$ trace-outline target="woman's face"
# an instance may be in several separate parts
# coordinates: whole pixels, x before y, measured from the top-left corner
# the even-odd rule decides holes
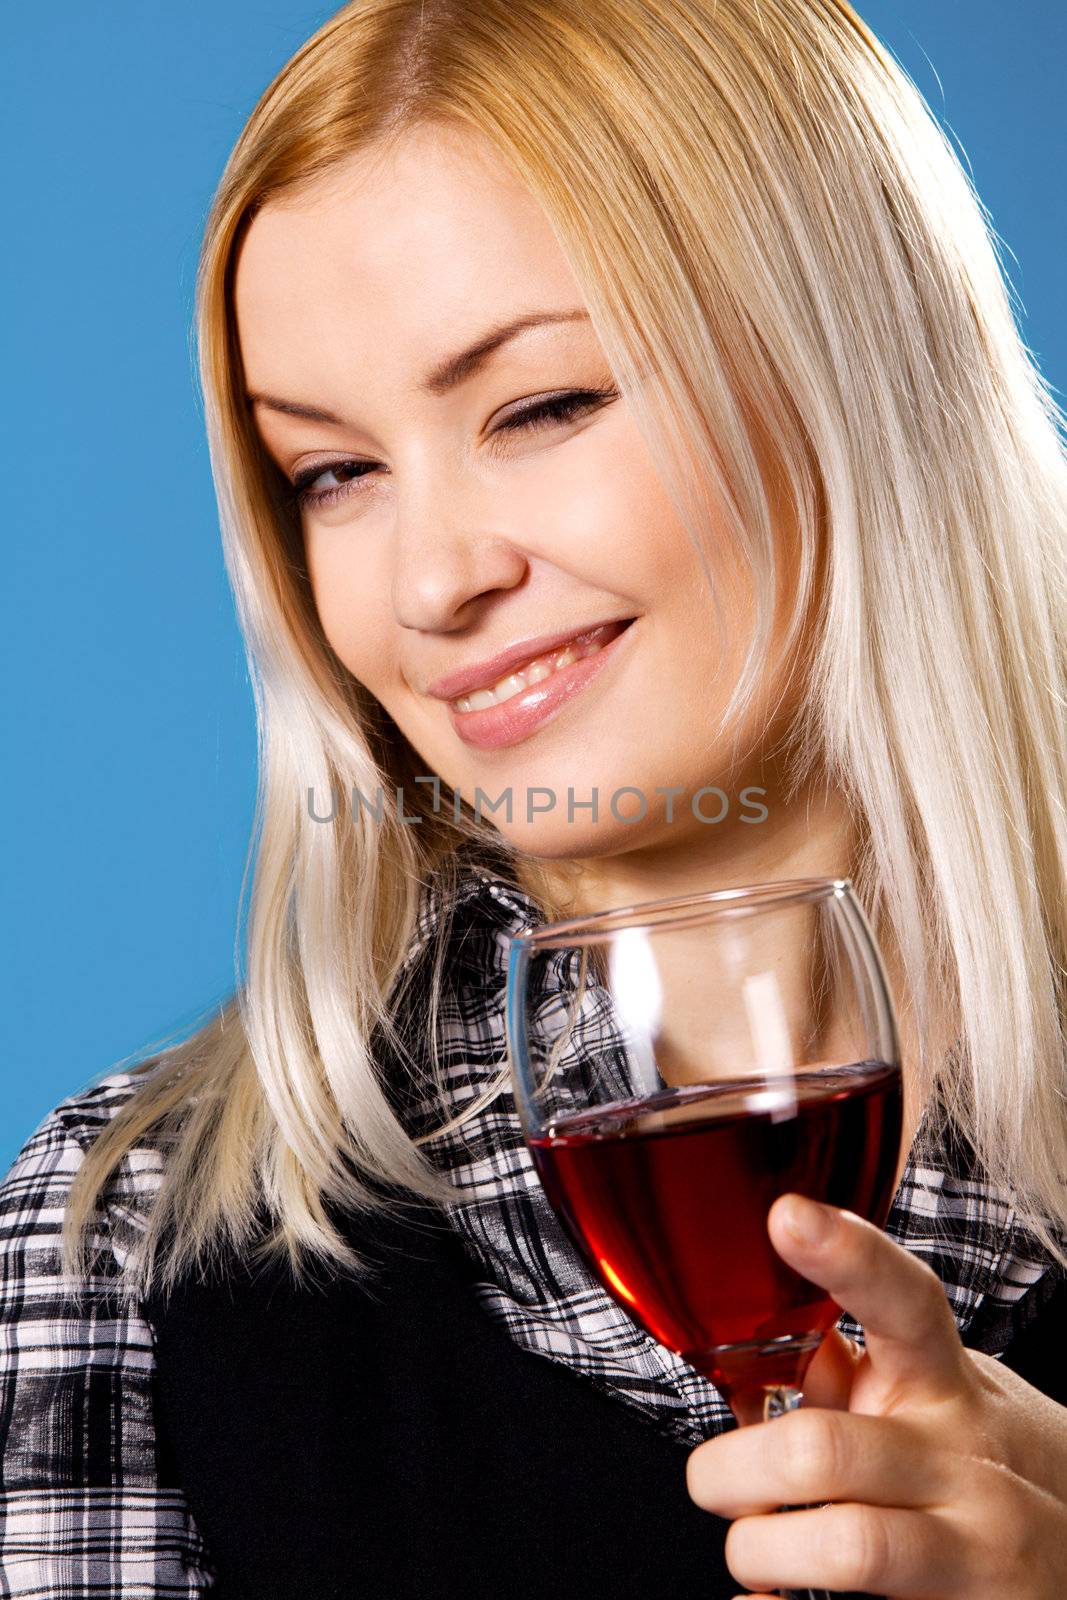
[[[701,566],[610,370],[569,267],[537,202],[472,134],[424,125],[388,152],[361,153],[294,202],[268,204],[253,220],[241,249],[235,287],[238,334],[254,417],[268,451],[287,479],[306,488],[301,514],[311,584],[323,629],[338,658],[384,707],[432,773],[460,792],[520,848],[547,859],[609,854],[706,833],[723,801],[706,795],[697,821],[690,797],[707,784],[725,788],[734,818],[742,805],[716,724],[740,666],[751,620],[750,597],[713,526],[707,544],[730,635],[720,638]],[[564,642],[605,624],[600,652],[560,658]],[[766,713],[756,704],[739,736],[743,753],[759,750]],[[445,681],[470,670],[483,691],[459,708],[462,686]],[[455,359],[510,323],[518,330],[460,361]],[[540,664],[520,677],[520,661],[491,662],[512,649]],[[549,400],[563,404],[523,425],[521,420]]]

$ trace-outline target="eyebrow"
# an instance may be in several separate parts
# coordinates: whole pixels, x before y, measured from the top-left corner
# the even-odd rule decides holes
[[[479,371],[499,348],[529,328],[546,324],[590,319],[589,313],[582,308],[558,312],[528,313],[492,328],[464,350],[445,359],[432,369],[417,386],[419,392],[437,398],[444,396]],[[280,413],[330,425],[344,425],[343,419],[326,410],[260,393],[250,392],[246,398],[250,409],[257,405]]]

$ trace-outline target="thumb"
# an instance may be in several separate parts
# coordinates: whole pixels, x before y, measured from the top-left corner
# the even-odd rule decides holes
[[[777,1198],[768,1215],[768,1231],[774,1248],[794,1269],[821,1287],[864,1328],[868,1365],[882,1392],[893,1396],[896,1404],[941,1399],[960,1392],[966,1381],[963,1346],[943,1286],[931,1268],[872,1224],[850,1212],[791,1194]]]

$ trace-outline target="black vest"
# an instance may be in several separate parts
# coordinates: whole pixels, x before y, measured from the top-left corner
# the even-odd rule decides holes
[[[216,1600],[489,1600],[541,1600],[552,1591],[589,1600],[728,1599],[739,1592],[722,1559],[726,1522],[697,1508],[686,1491],[685,1465],[690,1450],[565,1366],[524,1350],[478,1306],[471,1288],[473,1269],[452,1230],[394,1218],[358,1222],[337,1217],[354,1246],[384,1265],[365,1288],[346,1276],[298,1289],[285,1266],[252,1272],[238,1263],[205,1284],[188,1277],[168,1299],[152,1298],[144,1308],[157,1336],[157,1418],[162,1479],[183,1489],[219,1576]],[[1048,1393],[1058,1368],[1051,1330],[1062,1326],[1063,1295],[1010,1354],[1010,1363]]]

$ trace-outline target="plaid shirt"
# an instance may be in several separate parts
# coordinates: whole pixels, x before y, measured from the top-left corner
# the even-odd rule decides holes
[[[0,1595],[25,1600],[148,1600],[209,1595],[215,1573],[179,1485],[166,1480],[153,1427],[154,1342],[151,1328],[120,1293],[121,1272],[132,1235],[160,1179],[161,1155],[149,1145],[130,1153],[113,1179],[95,1237],[93,1271],[76,1307],[58,1270],[57,1244],[68,1186],[93,1138],[132,1093],[137,1080],[119,1071],[57,1105],[27,1142],[0,1188]],[[572,1368],[675,1438],[694,1445],[732,1422],[726,1403],[710,1383],[634,1324],[589,1272],[546,1200],[525,1146],[511,1093],[504,1088],[459,1128],[439,1135],[423,1148],[448,1173],[458,1195],[449,1217],[480,1269],[475,1292],[487,1315],[500,1320],[519,1345]],[[968,1345],[998,1356],[1040,1310],[1060,1274],[1017,1224],[1011,1198],[978,1183],[963,1151],[943,1139],[927,1114],[912,1147],[885,1229],[934,1266]],[[399,1014],[416,1042],[425,1010],[432,934],[446,909],[451,917],[439,1024],[448,1116],[472,1106],[505,1062],[504,995],[509,935],[540,920],[534,903],[502,877],[471,867],[449,897],[427,884],[415,939],[404,963],[408,984]],[[398,1090],[397,1105],[411,1133],[428,1131],[444,1121],[438,1092],[407,1080]],[[603,1047],[603,1017],[583,1022],[559,1070],[564,1088],[583,1048]],[[842,1330],[860,1339],[863,1331],[842,1316]]]

